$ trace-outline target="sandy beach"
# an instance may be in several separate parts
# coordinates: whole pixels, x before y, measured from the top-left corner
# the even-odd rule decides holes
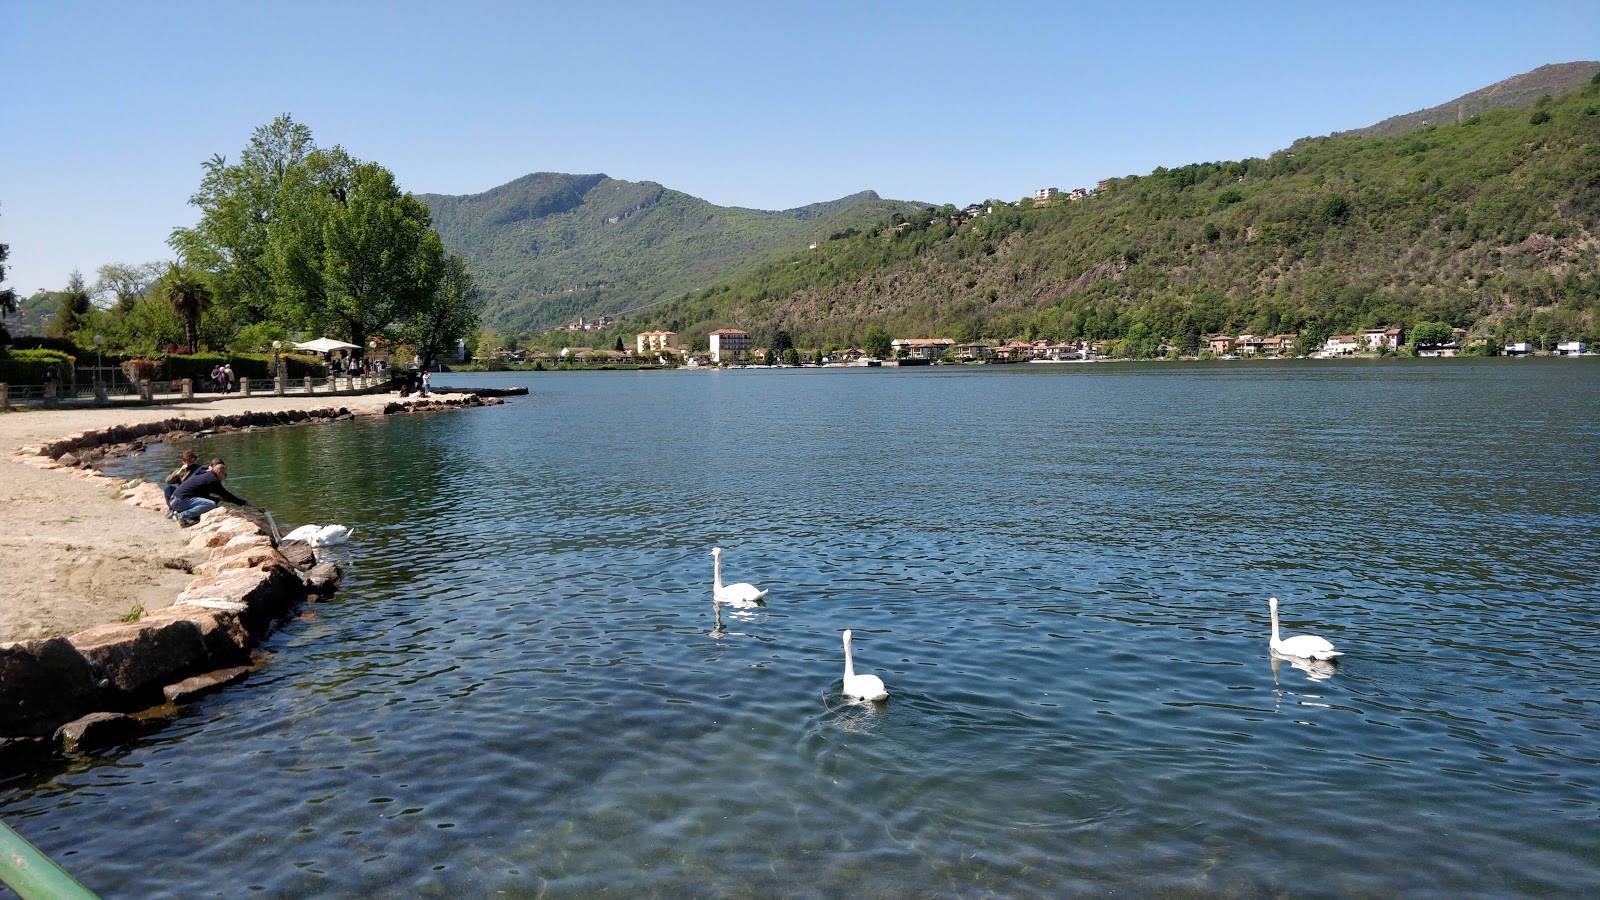
[[[169,606],[192,579],[185,567],[203,559],[203,553],[188,548],[188,533],[157,513],[119,501],[115,493],[63,470],[43,470],[15,461],[16,450],[77,432],[175,418],[344,407],[357,414],[376,414],[398,398],[394,394],[324,395],[293,397],[257,396],[132,408],[23,409],[0,413],[0,558],[0,642],[69,635],[92,626],[120,620],[136,607],[154,609]]]

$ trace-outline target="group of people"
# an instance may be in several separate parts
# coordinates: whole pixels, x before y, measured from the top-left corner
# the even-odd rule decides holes
[[[211,379],[217,393],[231,393],[236,383],[231,363],[215,366],[211,373]]]
[[[194,451],[190,449],[182,452],[180,466],[169,475],[161,486],[169,507],[168,517],[177,519],[181,527],[189,527],[195,524],[200,516],[225,501],[247,508],[254,504],[233,494],[222,485],[227,473],[226,463],[220,458],[214,458],[209,465],[201,466]]]

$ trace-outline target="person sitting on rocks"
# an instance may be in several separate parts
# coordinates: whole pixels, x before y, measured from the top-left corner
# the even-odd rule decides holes
[[[213,459],[209,467],[198,471],[179,485],[172,495],[170,505],[177,514],[181,527],[189,527],[195,524],[200,516],[225,501],[243,507],[253,507],[251,503],[233,494],[224,487],[222,483],[227,474],[227,466],[221,458]]]
[[[166,500],[169,510],[168,517],[174,517],[172,510],[172,499],[175,491],[183,482],[200,469],[195,451],[191,449],[185,449],[181,455],[181,465],[170,474],[160,486]]]

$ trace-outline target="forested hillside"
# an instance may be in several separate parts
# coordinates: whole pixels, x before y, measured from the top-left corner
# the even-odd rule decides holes
[[[743,277],[686,295],[623,323],[628,331],[667,327],[700,347],[713,327],[751,329],[759,347],[784,330],[797,346],[859,343],[868,327],[880,324],[898,337],[1114,339],[1128,355],[1152,354],[1165,338],[1189,350],[1206,334],[1300,332],[1308,341],[1365,327],[1443,321],[1490,340],[1583,338],[1600,344],[1595,308],[1600,292],[1600,83],[1555,98],[1541,97],[1529,108],[1487,111],[1457,124],[1434,125],[1392,136],[1336,136],[1306,140],[1264,159],[1202,163],[1115,180],[1086,200],[995,206],[971,218],[933,210],[760,265]]]
[[[1336,136],[1392,136],[1433,124],[1439,125],[1462,122],[1471,117],[1491,110],[1526,108],[1543,96],[1560,96],[1580,88],[1600,72],[1600,63],[1586,61],[1547,65],[1496,83],[1435,107],[1391,117],[1373,125],[1336,134]]]
[[[730,278],[759,260],[806,247],[810,242],[872,223],[915,205],[882,200],[870,191],[833,201],[780,212],[720,207],[651,182],[627,182],[600,175],[537,173],[470,197],[421,194],[447,247],[466,256],[485,295],[484,323],[510,332],[527,331],[564,323],[581,316],[615,315],[645,308],[653,303]]]

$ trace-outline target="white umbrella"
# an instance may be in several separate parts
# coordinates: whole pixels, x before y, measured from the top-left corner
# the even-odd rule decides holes
[[[293,344],[294,348],[298,350],[307,350],[319,353],[326,353],[342,349],[359,349],[359,345],[344,342],[324,337],[312,341]]]

